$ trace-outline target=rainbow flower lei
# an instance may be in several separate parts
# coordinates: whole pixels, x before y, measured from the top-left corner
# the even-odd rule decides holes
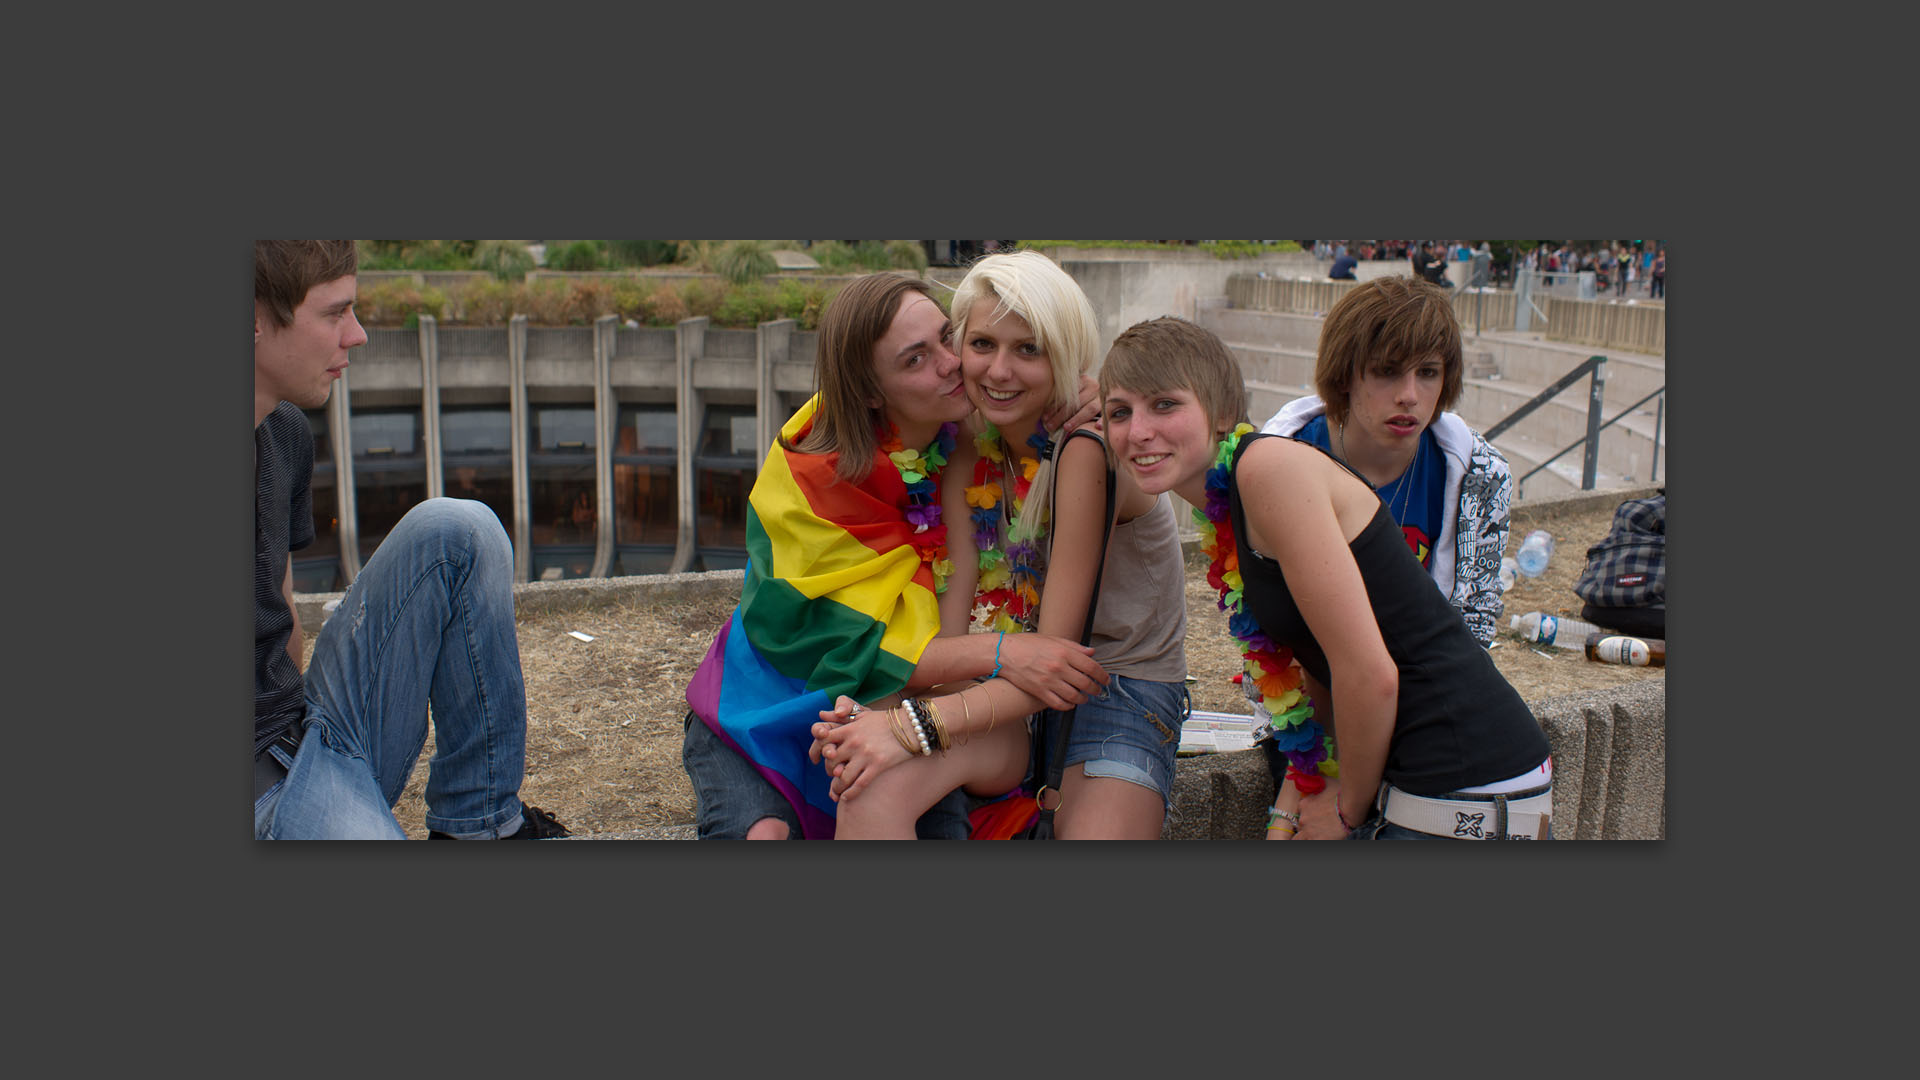
[[[1338,776],[1338,766],[1331,756],[1331,739],[1314,719],[1312,706],[1301,690],[1302,675],[1290,652],[1267,637],[1251,614],[1246,613],[1235,538],[1228,518],[1233,456],[1242,437],[1256,428],[1242,422],[1220,443],[1213,466],[1206,473],[1206,508],[1193,511],[1202,539],[1202,548],[1210,560],[1207,580],[1220,592],[1219,609],[1229,613],[1229,631],[1242,643],[1245,672],[1242,683],[1248,698],[1271,718],[1272,739],[1288,761],[1287,776],[1304,795],[1322,791],[1326,777]]]
[[[946,541],[946,527],[940,522],[942,516],[937,479],[956,445],[958,423],[948,422],[940,427],[933,442],[924,451],[904,449],[897,428],[890,424],[882,431],[879,446],[897,469],[909,496],[904,516],[914,528],[913,545],[934,579],[936,594],[944,593],[952,568]]]
[[[1015,478],[1012,502],[1008,505],[1004,486],[1007,452],[998,429],[989,421],[974,439],[979,456],[975,466],[974,484],[965,488],[965,502],[970,506],[979,566],[971,628],[985,632],[1020,632],[1031,628],[1045,571],[1037,541],[1048,525],[1044,517],[1035,531],[1029,534],[1019,525],[1020,509],[1025,505],[1040,459],[1029,459]],[[1044,457],[1050,446],[1043,423],[1026,441]],[[1006,544],[1001,546],[1000,522],[1007,519]]]

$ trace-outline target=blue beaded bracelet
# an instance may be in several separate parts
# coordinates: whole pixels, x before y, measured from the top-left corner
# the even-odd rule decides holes
[[[995,665],[993,671],[988,677],[989,679],[996,678],[1000,673],[1002,664],[1000,655],[1001,651],[1001,646],[1004,641],[1005,631],[1000,631],[996,640],[995,657]]]

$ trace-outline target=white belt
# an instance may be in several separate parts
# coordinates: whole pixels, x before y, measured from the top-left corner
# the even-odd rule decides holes
[[[1504,839],[1540,839],[1545,836],[1551,813],[1551,789],[1518,798],[1498,794],[1467,797],[1435,798],[1414,795],[1390,785],[1382,785],[1385,792],[1383,815],[1387,822],[1422,833],[1457,839],[1491,840]]]

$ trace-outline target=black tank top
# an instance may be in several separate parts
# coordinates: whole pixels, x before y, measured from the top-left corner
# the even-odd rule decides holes
[[[1362,576],[1381,636],[1400,673],[1396,717],[1384,770],[1385,780],[1415,795],[1434,795],[1514,777],[1542,763],[1550,747],[1536,719],[1408,548],[1402,534],[1383,504],[1350,546]],[[1243,435],[1233,462],[1236,478],[1229,486],[1229,511],[1238,551],[1246,608],[1270,639],[1291,649],[1303,668],[1329,690],[1334,687],[1325,653],[1311,634],[1275,560],[1255,552],[1248,540],[1237,479],[1239,456],[1261,433]]]

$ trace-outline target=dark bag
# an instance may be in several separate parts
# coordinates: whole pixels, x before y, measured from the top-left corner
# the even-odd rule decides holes
[[[1053,839],[1053,810],[1045,805],[1044,793],[1050,788],[1058,799],[1076,709],[1062,710],[1045,709],[1040,713],[1032,734],[1033,775],[1042,784],[1035,796],[1039,812],[1035,822],[1019,838],[1040,840]],[[1080,640],[1082,646],[1089,643],[1104,570],[1104,561],[1113,521],[1116,497],[1114,471],[1109,460],[1106,477],[1106,507],[1095,580]],[[1098,433],[1081,428],[1069,434],[1054,453],[1063,453],[1067,441],[1080,436],[1100,439]],[[1057,493],[1058,465],[1052,475]]]
[[[1586,566],[1573,589],[1586,602],[1581,617],[1596,625],[1633,634],[1665,638],[1664,516],[1666,503],[1664,490],[1648,499],[1625,500],[1616,510],[1608,535],[1588,549]]]

